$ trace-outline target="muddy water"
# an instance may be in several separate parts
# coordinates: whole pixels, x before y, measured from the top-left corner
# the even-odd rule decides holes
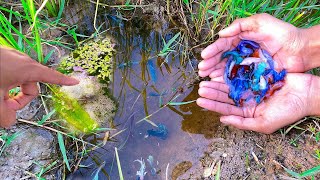
[[[105,147],[90,153],[90,158],[84,160],[81,164],[90,168],[80,168],[72,177],[76,179],[84,179],[95,176],[95,171],[100,164],[105,163],[103,170],[99,174],[99,178],[119,179],[118,170],[115,158],[114,147],[117,147],[121,163],[122,171],[125,179],[136,179],[140,164],[136,160],[143,160],[146,165],[146,173],[145,179],[166,179],[166,168],[168,167],[167,175],[169,179],[177,177],[193,165],[199,163],[199,159],[203,154],[204,149],[208,144],[218,126],[217,114],[203,110],[194,103],[180,106],[162,106],[170,101],[183,102],[195,100],[198,96],[197,91],[198,87],[193,85],[195,76],[196,60],[181,66],[181,53],[173,52],[166,58],[159,58],[157,55],[163,47],[162,38],[167,41],[173,37],[176,31],[168,24],[157,21],[151,21],[152,16],[144,16],[136,17],[127,22],[116,16],[114,12],[107,11],[99,13],[98,22],[102,25],[101,30],[106,30],[115,39],[117,52],[115,60],[113,81],[109,88],[118,105],[118,109],[115,119],[109,123],[114,126],[120,134],[114,137]],[[93,19],[94,12],[91,6],[87,10],[77,15],[82,25],[82,33],[89,34],[95,30],[92,25]],[[156,124],[160,123],[166,126],[168,131],[168,136],[165,140],[158,137],[148,136],[147,130],[156,129],[151,123],[143,120],[147,115],[149,120]],[[146,160],[149,156],[153,157],[156,174],[152,176],[150,163]],[[182,164],[189,164],[185,169]],[[104,138],[96,136],[94,138]]]

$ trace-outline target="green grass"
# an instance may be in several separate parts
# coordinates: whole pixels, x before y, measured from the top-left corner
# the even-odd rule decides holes
[[[27,54],[39,62],[45,64],[49,61],[52,56],[56,51],[52,50],[45,55],[42,50],[42,46],[46,45],[53,46],[60,46],[69,49],[74,46],[74,42],[67,42],[61,37],[53,37],[53,39],[44,39],[42,36],[42,32],[50,29],[57,29],[65,31],[69,37],[72,37],[75,43],[78,43],[78,37],[86,37],[77,33],[76,34],[77,26],[72,26],[65,24],[60,21],[63,16],[63,12],[65,5],[65,0],[53,1],[55,0],[47,1],[46,8],[41,10],[42,11],[36,9],[40,7],[32,0],[22,0],[19,5],[23,8],[19,11],[14,10],[14,6],[0,6],[0,45],[4,45],[18,50],[19,51]],[[57,141],[59,145],[60,155],[53,157],[58,159],[52,162],[54,163],[44,166],[38,164],[40,167],[40,171],[33,174],[29,172],[26,173],[38,179],[42,179],[45,174],[51,171],[52,168],[61,167],[68,167],[63,169],[63,174],[67,173],[65,169],[72,171],[80,167],[81,160],[89,155],[88,153],[104,144],[98,140],[96,144],[93,144],[84,140],[84,134],[80,133],[76,134],[70,132],[68,127],[66,127],[62,120],[57,119],[56,115],[60,112],[54,110],[49,112],[36,122],[19,119],[17,120],[21,123],[25,123],[57,133]],[[6,149],[20,133],[16,133],[11,135],[2,130],[0,134],[0,139],[2,142],[0,155],[4,153]],[[111,130],[108,128],[97,128],[89,133],[99,136],[99,134]],[[52,97],[45,94],[42,94],[43,103],[46,108],[46,102],[51,100]],[[10,95],[13,96],[20,92],[18,88],[10,90]],[[75,155],[71,160],[66,156],[70,153]],[[49,92],[48,89],[45,93]]]
[[[247,0],[219,0],[215,1],[211,0],[205,1],[187,0],[173,1],[167,0],[167,11],[171,22],[177,26],[182,31],[181,37],[187,38],[181,42],[188,42],[182,45],[185,50],[183,52],[185,57],[192,53],[192,49],[199,47],[205,47],[218,38],[217,33],[222,29],[231,24],[235,19],[247,17],[259,13],[268,13],[276,17],[292,24],[298,27],[309,27],[320,23],[320,3],[316,0],[305,0],[307,1],[297,0],[288,1],[280,0],[271,1],[265,0],[255,0],[251,1]],[[187,62],[188,58],[183,61]]]
[[[124,180],[122,171],[121,164],[119,158],[118,151],[116,147],[115,148],[115,152],[118,169],[119,177],[120,180]]]
[[[9,146],[15,138],[16,139],[20,134],[21,136],[21,132],[16,132],[11,135],[4,130],[1,130],[0,133],[0,139],[1,143],[0,150],[0,156],[4,153],[7,147],[9,147]]]

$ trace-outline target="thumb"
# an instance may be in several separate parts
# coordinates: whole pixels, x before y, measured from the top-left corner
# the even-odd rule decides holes
[[[2,103],[0,99],[0,127],[5,128],[9,128],[16,123],[16,113],[13,109],[9,109],[5,104],[3,100]]]
[[[246,118],[239,116],[229,115],[231,116],[221,116],[220,119],[221,122],[227,125],[230,125],[235,127],[239,129],[246,130],[251,130],[259,132],[267,133],[265,130],[267,129],[263,129],[262,124],[263,126],[263,121],[262,117],[252,118]]]
[[[233,22],[230,26],[222,30],[218,33],[220,37],[228,37],[232,36],[239,35],[244,32],[249,31],[255,31],[258,27],[258,22],[257,22],[255,17],[254,16],[250,16],[252,17],[238,19]],[[247,33],[244,35],[248,35]]]

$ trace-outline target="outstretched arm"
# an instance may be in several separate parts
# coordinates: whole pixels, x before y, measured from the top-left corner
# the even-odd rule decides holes
[[[38,91],[37,82],[43,82],[55,84],[66,85],[73,85],[78,84],[78,80],[71,78],[38,63],[26,55],[17,51],[16,50],[0,46],[0,127],[4,127],[8,128],[16,122],[16,111],[22,108],[38,95]],[[17,86],[21,86],[21,91],[16,97],[10,98],[8,94],[9,90]]]

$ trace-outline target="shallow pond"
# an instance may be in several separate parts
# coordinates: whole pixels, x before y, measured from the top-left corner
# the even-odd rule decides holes
[[[89,166],[89,168],[82,168],[69,177],[79,177],[78,179],[94,176],[97,168],[102,164],[104,169],[98,175],[102,178],[119,179],[118,170],[115,157],[114,147],[117,147],[121,163],[122,171],[125,179],[137,179],[136,173],[140,168],[140,163],[134,160],[143,160],[146,165],[146,174],[145,179],[166,179],[166,167],[169,179],[177,177],[189,168],[191,164],[199,163],[199,159],[203,154],[204,149],[208,144],[219,124],[218,119],[218,114],[206,111],[197,106],[195,102],[179,106],[163,106],[169,102],[185,102],[198,99],[197,88],[195,84],[197,60],[194,58],[181,67],[181,53],[173,52],[166,58],[157,57],[163,46],[162,37],[168,42],[175,34],[175,28],[166,23],[159,20],[153,20],[151,15],[137,16],[126,23],[113,12],[107,11],[99,13],[98,22],[104,22],[100,30],[107,30],[108,34],[117,41],[116,50],[114,79],[109,88],[119,106],[116,116],[112,123],[120,134],[115,137],[116,142],[108,142],[106,146],[91,153],[89,158],[84,160],[81,164]],[[89,13],[95,9],[90,5],[87,10],[77,14],[82,25],[82,33],[89,34],[95,32],[92,23],[94,13]],[[164,125],[167,129],[169,135],[165,138],[148,135],[147,131],[155,128],[152,123]],[[152,176],[150,164],[147,160],[149,156],[153,157],[156,174]],[[103,138],[94,136],[93,141]],[[146,116],[151,122],[144,120]],[[189,164],[186,168],[180,167]]]

